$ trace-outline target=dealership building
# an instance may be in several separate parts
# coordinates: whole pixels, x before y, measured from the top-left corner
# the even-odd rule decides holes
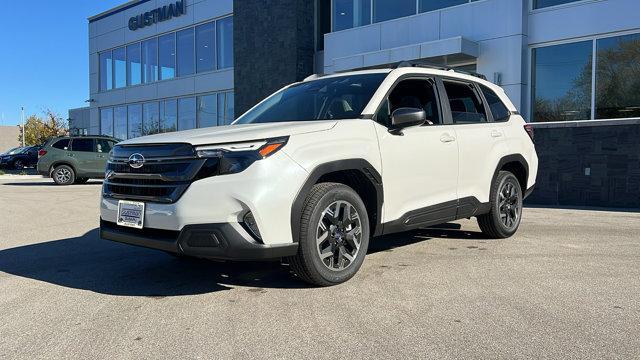
[[[640,207],[640,120],[640,1],[634,0],[236,0],[135,0],[89,18],[89,107],[70,110],[70,127],[79,133],[112,135],[122,139],[160,132],[224,125],[273,91],[313,74],[325,74],[393,64],[407,60],[479,73],[503,88],[527,120],[534,124],[541,163],[540,186],[532,198],[540,203],[632,207]]]

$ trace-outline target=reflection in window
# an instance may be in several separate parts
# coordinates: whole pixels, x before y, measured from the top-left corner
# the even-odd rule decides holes
[[[198,103],[197,112],[198,127],[200,128],[214,126],[218,125],[217,97],[215,93],[210,95],[200,96],[197,99]]]
[[[221,69],[233,67],[233,17],[227,17],[217,22],[217,68]]]
[[[234,93],[232,92],[227,92],[226,95],[225,119],[225,125],[231,124],[235,119]]]
[[[196,69],[197,73],[214,70],[215,66],[214,60],[215,56],[215,48],[214,44],[215,38],[215,26],[213,22],[212,23],[208,23],[197,26],[195,30],[196,48]]]
[[[196,126],[196,102],[194,97],[190,97],[186,98],[182,98],[178,99],[178,130],[180,131],[190,129],[194,129]]]
[[[640,117],[640,66],[640,34],[635,34],[596,40],[596,104],[595,119]]]
[[[510,115],[510,112],[495,92],[484,85],[480,85],[480,87],[486,100],[495,121],[507,121]]]
[[[158,133],[160,128],[159,111],[159,102],[152,102],[143,104],[142,109],[143,113],[142,122],[143,126],[142,131],[142,135],[149,135]]]
[[[452,118],[454,123],[459,124],[469,124],[486,122],[487,120],[484,107],[477,93],[469,84],[456,82],[444,81],[444,86],[449,100],[449,104]]]
[[[141,62],[140,43],[135,43],[127,46],[127,83],[129,86],[133,85],[137,85],[141,83]]]
[[[114,68],[114,88],[121,88],[126,86],[126,47],[122,47],[113,50]]]
[[[559,5],[574,2],[579,0],[533,0],[533,9],[537,9],[547,7]]]
[[[175,33],[164,35],[159,37],[159,64],[160,70],[159,79],[162,80],[170,79],[175,77],[176,64],[175,57]]]
[[[158,47],[157,38],[153,38],[142,43],[142,58],[143,76],[142,83],[149,83],[157,81],[158,71],[158,61],[157,54]]]
[[[416,14],[416,0],[375,0],[373,8],[373,22],[379,22],[399,18]]]
[[[142,107],[140,104],[128,105],[128,137],[133,138],[138,137],[143,135],[142,109]]]
[[[333,7],[333,31],[338,31],[351,28],[370,24],[371,18],[371,0],[334,0]]]
[[[532,120],[538,122],[576,120],[590,119],[591,115],[592,50],[593,45],[592,40],[533,49],[533,56],[533,113]]]
[[[182,76],[194,74],[195,61],[194,63],[194,28],[190,28],[177,32],[177,76]]]
[[[101,91],[111,90],[113,87],[112,79],[113,81],[112,60],[112,55],[111,51],[107,51],[99,54],[99,67],[100,79],[99,79]]]
[[[127,110],[126,106],[120,106],[114,108],[114,137],[121,139],[127,139]]]
[[[419,0],[419,12],[427,12],[441,9],[454,6],[460,5],[469,2],[469,0]]]
[[[172,99],[170,100],[165,100],[160,102],[160,119],[159,117],[160,125],[159,130],[161,133],[168,132],[177,131],[177,100]]]
[[[100,110],[100,135],[113,136],[113,108],[104,108]]]

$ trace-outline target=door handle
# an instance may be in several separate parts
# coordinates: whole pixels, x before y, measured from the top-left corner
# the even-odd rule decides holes
[[[444,134],[440,137],[440,141],[444,143],[448,143],[452,142],[456,140],[455,137],[451,136],[448,134]]]
[[[71,154],[67,154],[68,157],[72,157],[75,155]]]
[[[502,132],[501,132],[497,130],[493,130],[491,133],[491,136],[495,138],[500,137],[504,136],[503,135]]]

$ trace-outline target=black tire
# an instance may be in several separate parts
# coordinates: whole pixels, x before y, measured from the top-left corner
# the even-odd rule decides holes
[[[370,232],[368,215],[364,203],[353,189],[343,184],[337,183],[321,183],[313,186],[305,201],[300,220],[299,246],[297,255],[286,259],[294,273],[305,282],[320,286],[329,286],[342,283],[353,277],[362,265],[368,248]],[[316,240],[324,237],[324,240]]]
[[[74,183],[76,179],[75,172],[73,168],[67,165],[57,165],[50,174],[56,184],[61,185],[70,185]]]
[[[499,239],[507,238],[515,234],[519,226],[522,217],[523,197],[523,193],[518,179],[511,173],[507,171],[500,171],[497,176],[492,185],[490,193],[490,212],[477,217],[479,227],[484,234],[490,238]]]
[[[88,182],[89,178],[83,177],[81,178],[76,178],[74,182],[74,184],[84,184]]]
[[[16,170],[23,170],[25,167],[24,162],[22,160],[18,159],[13,163],[13,165],[12,167]]]

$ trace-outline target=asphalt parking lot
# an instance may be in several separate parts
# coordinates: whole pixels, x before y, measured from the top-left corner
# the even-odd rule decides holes
[[[359,274],[348,283],[330,288],[311,288],[294,277],[279,263],[221,263],[177,259],[161,252],[103,241],[97,238],[99,183],[60,188],[45,180],[0,180],[0,359],[110,358],[276,358],[304,359],[309,358],[509,358],[638,358],[640,351],[640,213],[526,208],[519,234],[508,240],[484,240],[474,221],[463,221],[438,229],[430,229],[376,239]]]

